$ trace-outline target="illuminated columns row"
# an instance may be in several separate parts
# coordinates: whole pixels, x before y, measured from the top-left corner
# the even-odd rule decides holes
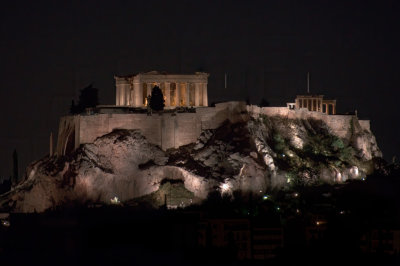
[[[130,98],[131,100],[131,97],[130,92],[131,94],[130,84],[128,83],[122,83],[117,86],[116,97],[116,105],[131,105]]]
[[[322,110],[322,100],[317,98],[306,98],[304,99],[298,99],[299,107],[302,108],[306,108],[310,111],[316,111],[321,112]]]
[[[128,82],[122,81],[116,85],[116,106],[124,106],[143,107],[146,103],[146,97],[150,95],[153,87],[158,85],[163,91],[166,107],[173,106],[208,106],[207,93],[207,83],[170,82],[157,83],[153,82],[149,83],[133,82],[132,85]],[[192,91],[192,105],[190,102],[191,91],[190,90],[191,84],[194,84],[194,91]],[[175,83],[175,89],[173,95],[171,95],[171,84]],[[144,84],[146,84],[146,92],[144,92]]]
[[[324,112],[326,114],[332,114],[332,115],[336,114],[336,105],[333,103],[323,103],[323,104],[325,108],[321,111]],[[332,110],[331,112],[328,110]]]

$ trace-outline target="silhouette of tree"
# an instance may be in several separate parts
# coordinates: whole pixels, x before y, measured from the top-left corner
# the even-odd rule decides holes
[[[156,111],[160,111],[164,109],[165,104],[164,103],[164,99],[163,94],[161,90],[158,86],[155,86],[152,90],[151,96],[149,104],[151,108],[152,109]]]
[[[79,102],[76,106],[73,100],[70,109],[71,114],[76,114],[84,112],[86,108],[93,108],[97,106],[98,104],[98,89],[94,87],[93,88],[93,84],[90,84],[90,85],[80,90]]]
[[[15,183],[15,185],[18,181],[18,156],[16,150],[17,149],[14,149],[13,156],[13,170],[12,183]]]
[[[77,112],[77,105],[76,107],[75,102],[76,101],[72,100],[70,108],[70,114],[76,114]]]

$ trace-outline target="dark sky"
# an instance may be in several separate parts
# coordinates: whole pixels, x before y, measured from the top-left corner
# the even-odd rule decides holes
[[[210,73],[209,86],[209,102],[225,100],[244,100],[248,97],[255,105],[264,97],[273,105],[284,105],[288,101],[293,101],[296,94],[305,92],[307,70],[311,72],[311,92],[320,93],[337,99],[339,113],[357,109],[360,117],[371,119],[372,128],[386,159],[391,160],[393,155],[399,155],[400,141],[400,126],[397,108],[400,94],[399,63],[399,4],[394,1],[314,1],[215,1],[9,1],[0,7],[0,114],[0,177],[11,176],[12,152],[15,147],[19,154],[21,169],[31,161],[39,159],[48,153],[50,131],[57,133],[59,116],[67,113],[72,98],[77,97],[79,90],[92,82],[99,90],[101,104],[113,104],[115,96],[113,75],[155,70],[186,73],[202,70]],[[224,72],[228,73],[228,89],[224,88]]]

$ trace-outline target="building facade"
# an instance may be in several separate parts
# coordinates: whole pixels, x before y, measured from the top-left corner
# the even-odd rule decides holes
[[[152,89],[156,86],[160,87],[163,93],[165,102],[165,108],[188,107],[193,107],[208,106],[208,101],[207,86],[209,73],[197,72],[193,74],[169,74],[153,71],[150,72],[127,76],[115,76],[116,92],[116,106],[126,106],[143,108],[147,106],[147,96],[151,95]]]
[[[336,100],[330,100],[324,99],[324,95],[313,95],[310,94],[306,95],[297,95],[296,99],[295,100],[295,109],[306,108],[310,111],[322,112],[323,113],[332,115],[336,114]]]

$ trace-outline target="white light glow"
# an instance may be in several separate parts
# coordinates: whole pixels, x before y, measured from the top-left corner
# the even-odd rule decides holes
[[[338,182],[342,182],[342,175],[339,171],[336,176],[337,183]]]
[[[120,202],[118,198],[119,197],[114,196],[116,197],[110,199],[111,204],[119,204]]]
[[[10,226],[10,222],[7,220],[2,220],[1,223],[3,226],[8,227]]]
[[[350,171],[353,176],[358,177],[359,175],[359,170],[357,166],[352,166],[354,167],[351,167]]]
[[[230,189],[230,185],[226,183],[223,183],[220,187],[222,193],[225,193],[229,191]]]
[[[264,195],[263,198],[263,200],[266,200],[270,197],[268,195]]]

